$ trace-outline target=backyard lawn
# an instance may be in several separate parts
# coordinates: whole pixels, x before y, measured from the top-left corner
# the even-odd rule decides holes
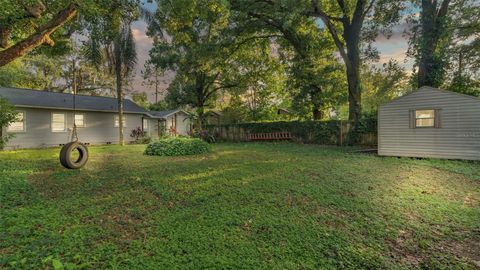
[[[63,169],[57,161],[58,149],[0,152],[0,268],[29,269],[97,269],[101,268],[138,269],[262,268],[267,269],[402,269],[415,268],[438,269],[480,269],[480,163],[472,162],[383,158],[365,154],[351,153],[350,149],[281,143],[263,144],[216,144],[211,154],[185,157],[155,157],[143,155],[144,145],[90,147],[91,159],[84,169],[74,171]]]

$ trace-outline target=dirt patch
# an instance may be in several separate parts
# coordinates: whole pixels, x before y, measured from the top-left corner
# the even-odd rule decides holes
[[[468,238],[463,240],[459,240],[447,242],[440,242],[437,246],[439,250],[443,251],[445,250],[459,258],[463,258],[468,260],[475,264],[480,268],[480,231],[477,231],[476,236]]]
[[[479,205],[478,201],[474,196],[474,195],[470,193],[466,195],[463,201],[463,204],[470,207],[479,207]]]
[[[32,186],[42,197],[49,198],[56,198],[61,190],[58,184],[52,181],[52,176],[54,172],[53,170],[44,171],[35,173],[28,176],[27,180]]]
[[[472,238],[467,237],[463,240],[451,240],[437,241],[433,244],[424,246],[417,238],[414,231],[406,230],[399,230],[396,239],[392,241],[387,241],[391,251],[393,259],[401,264],[417,267],[424,264],[429,265],[431,260],[437,255],[443,256],[446,258],[451,258],[453,257],[468,263],[475,267],[480,267],[480,235]]]
[[[425,259],[425,256],[419,252],[418,247],[418,243],[416,243],[413,231],[403,229],[398,231],[398,234],[395,240],[391,241],[388,241],[392,254],[393,258],[400,263],[405,264],[412,265],[416,267]]]

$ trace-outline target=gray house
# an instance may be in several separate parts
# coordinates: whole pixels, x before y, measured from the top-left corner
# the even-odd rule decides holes
[[[378,114],[378,154],[384,156],[432,157],[436,158],[457,159],[480,160],[480,99],[475,97],[429,87],[422,87],[416,91],[396,99],[391,102],[380,107]]]
[[[94,96],[76,95],[76,114],[73,113],[73,95],[69,94],[52,92],[0,87],[0,97],[5,98],[18,109],[18,120],[7,127],[2,127],[2,134],[14,134],[13,138],[8,143],[5,149],[34,148],[60,146],[70,141],[74,120],[76,124],[79,139],[86,144],[115,144],[119,142],[118,128],[119,122],[116,98]],[[124,138],[127,143],[134,140],[130,135],[132,130],[141,127],[151,138],[156,138],[160,135],[166,133],[163,129],[171,116],[180,113],[178,109],[174,114],[163,114],[159,111],[152,114],[140,107],[127,98],[124,102]],[[188,130],[189,125],[188,121],[178,122],[178,125],[182,125],[181,129]]]

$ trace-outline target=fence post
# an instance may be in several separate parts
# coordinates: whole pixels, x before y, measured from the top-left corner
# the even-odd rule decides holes
[[[343,146],[343,122],[344,121],[340,120],[340,139],[339,137],[340,141],[340,146]]]

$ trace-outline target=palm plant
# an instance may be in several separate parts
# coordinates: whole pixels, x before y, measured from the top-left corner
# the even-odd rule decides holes
[[[102,66],[107,66],[111,74],[115,76],[116,86],[116,90],[118,105],[118,112],[119,144],[124,146],[124,93],[123,89],[125,80],[133,71],[137,61],[137,57],[133,35],[131,26],[134,16],[124,16],[119,18],[118,23],[112,23],[116,27],[110,30],[110,38],[101,37],[96,35],[92,35],[86,44],[84,51],[85,55],[99,68]]]
[[[116,85],[119,119],[119,129],[119,139],[120,145],[124,146],[123,113],[124,110],[123,105],[123,80],[130,75],[135,66],[137,59],[134,40],[131,27],[131,21],[122,20],[119,33],[118,34],[113,41],[113,52],[111,61],[114,65],[114,71],[116,78]]]

